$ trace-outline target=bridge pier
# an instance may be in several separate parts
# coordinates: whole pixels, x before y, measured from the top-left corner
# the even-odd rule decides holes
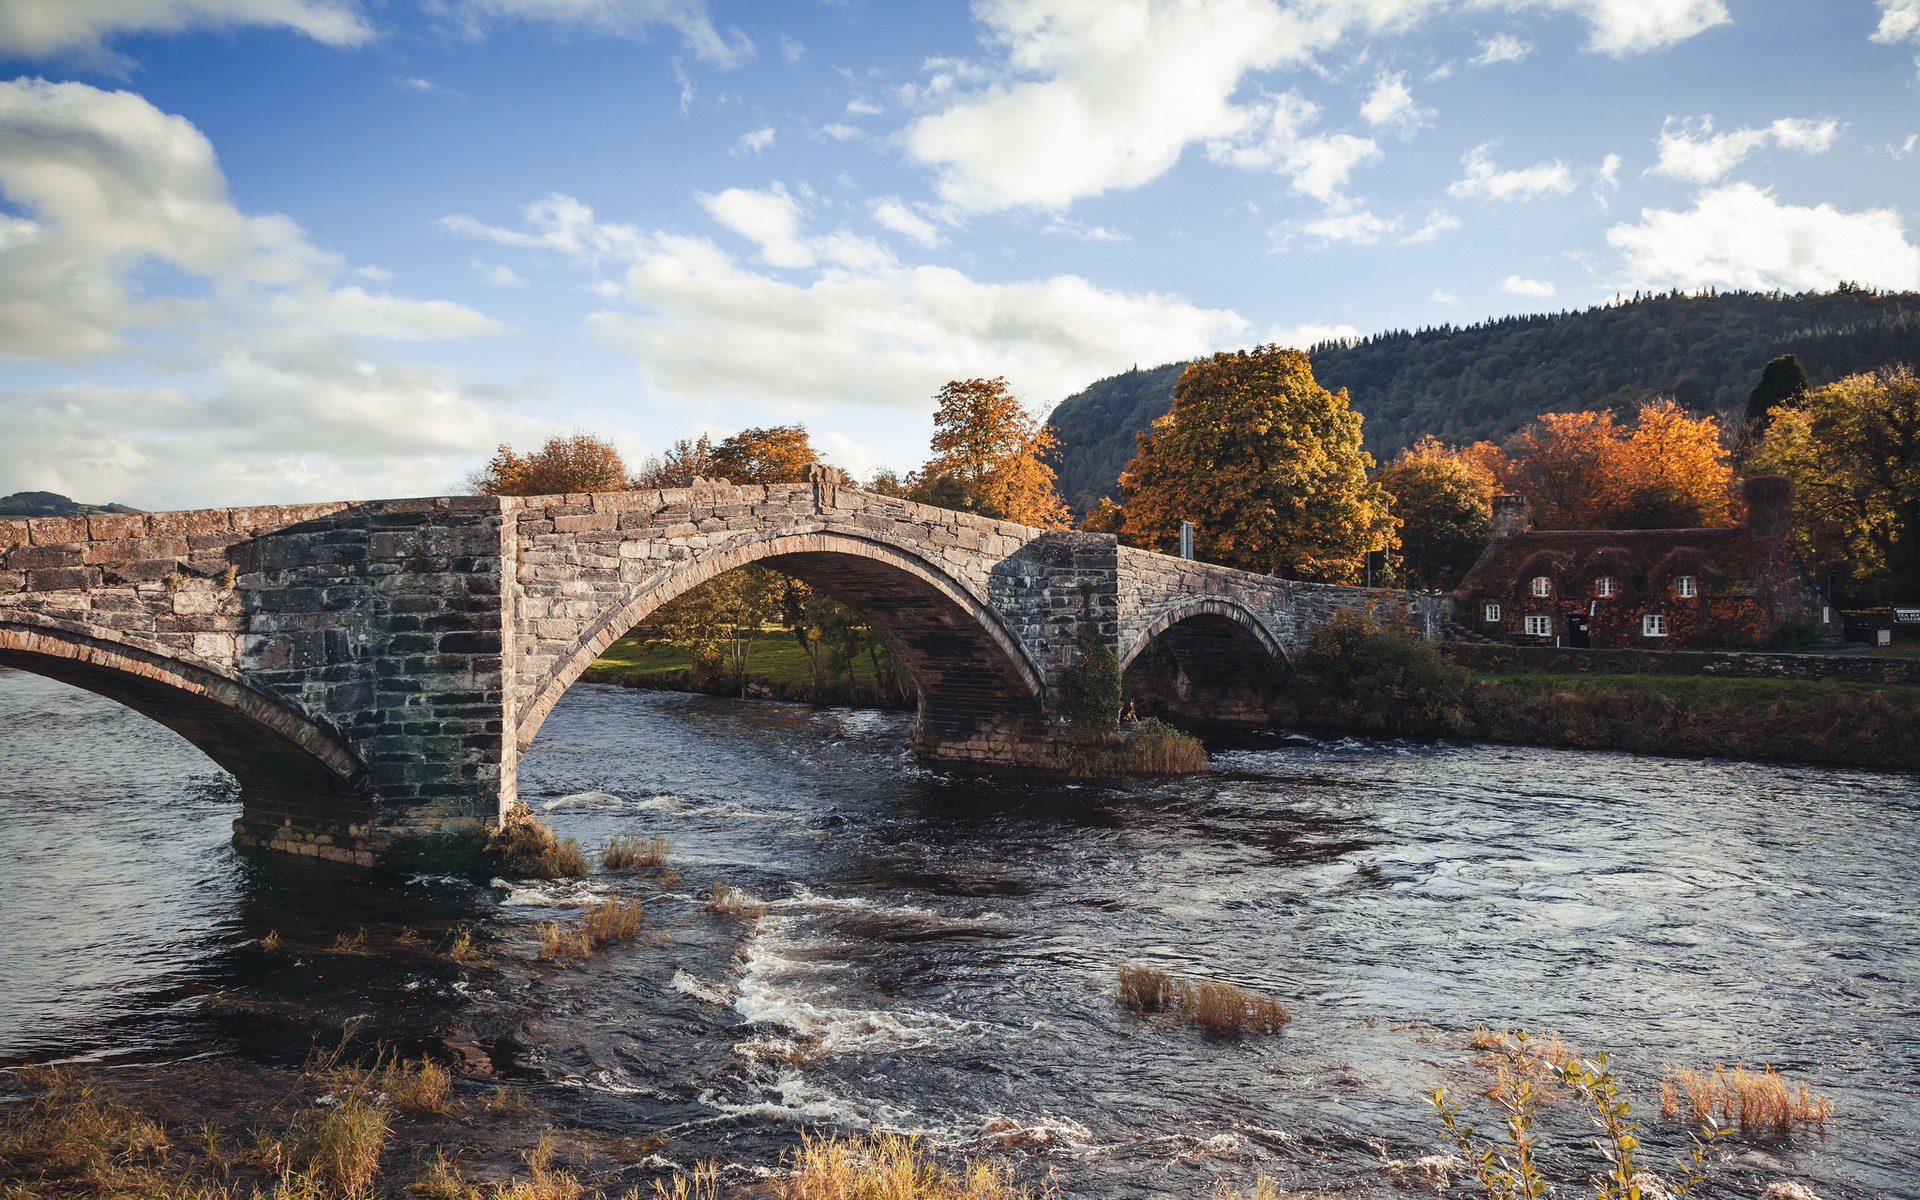
[[[1047,770],[1057,759],[1056,690],[1082,620],[1092,620],[1124,663],[1157,638],[1180,666],[1187,714],[1208,719],[1269,720],[1283,705],[1287,650],[1336,608],[1390,603],[1437,627],[1439,608],[1403,593],[1315,587],[1119,547],[1111,536],[1032,529],[816,482],[798,485],[720,486],[531,498],[457,497],[0,521],[0,664],[49,675],[115,698],[175,729],[239,779],[245,797],[237,844],[357,863],[458,865],[516,800],[517,763],[555,702],[598,655],[660,604],[721,573],[756,561],[796,576],[863,613],[916,678],[923,699],[912,748],[930,761],[977,769]]]

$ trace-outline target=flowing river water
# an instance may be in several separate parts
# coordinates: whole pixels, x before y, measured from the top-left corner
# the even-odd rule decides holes
[[[1722,1195],[1798,1180],[1822,1197],[1920,1196],[1920,799],[1912,775],[1523,748],[1270,738],[1215,749],[1211,776],[1095,785],[997,781],[928,771],[905,751],[910,716],[579,685],[556,707],[521,771],[521,795],[562,833],[590,846],[622,833],[670,838],[674,874],[500,886],[246,860],[226,843],[238,803],[229,780],[175,735],[108,701],[18,671],[0,676],[0,1061],[160,1062],[212,1057],[296,1061],[313,1034],[359,1018],[404,1045],[451,1044],[582,1126],[666,1139],[634,1176],[711,1157],[750,1171],[776,1165],[803,1126],[918,1130],[958,1152],[1004,1155],[1023,1176],[1087,1197],[1204,1196],[1222,1179],[1385,1196],[1419,1180],[1412,1163],[1441,1149],[1424,1090],[1475,1085],[1469,1037],[1477,1025],[1553,1030],[1582,1051],[1610,1050],[1658,1160],[1685,1142],[1650,1100],[1666,1067],[1772,1063],[1834,1098],[1833,1122],[1783,1140],[1729,1138]],[[1112,983],[1121,961],[1237,983],[1284,999],[1296,1018],[1281,1033],[1225,1040],[1120,1009]],[[617,891],[646,903],[649,938],[564,968],[534,960],[535,926],[586,896]],[[716,879],[770,901],[763,919],[699,911]],[[1554,1170],[1578,1181],[1586,1133],[1561,1106]],[[464,965],[427,951],[464,923],[476,930],[481,960]]]

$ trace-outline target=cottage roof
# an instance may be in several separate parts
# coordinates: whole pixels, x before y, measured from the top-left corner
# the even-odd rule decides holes
[[[1493,595],[1509,592],[1517,583],[1543,573],[1564,585],[1606,574],[1621,576],[1623,584],[1637,578],[1653,582],[1677,574],[1693,574],[1729,580],[1749,580],[1763,572],[1780,547],[1780,538],[1753,537],[1745,526],[1656,530],[1528,531],[1495,540],[1461,582],[1461,595]]]

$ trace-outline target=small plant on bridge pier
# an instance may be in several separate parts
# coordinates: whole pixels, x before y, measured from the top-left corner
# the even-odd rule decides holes
[[[507,811],[489,842],[490,854],[501,873],[516,877],[549,879],[585,875],[590,868],[585,854],[574,838],[559,839],[524,806],[517,805]]]
[[[1116,737],[1120,723],[1122,694],[1122,677],[1117,657],[1106,644],[1092,612],[1092,585],[1081,584],[1082,613],[1074,638],[1078,659],[1060,676],[1058,713],[1066,726],[1070,740],[1081,743],[1097,743],[1111,741]]]

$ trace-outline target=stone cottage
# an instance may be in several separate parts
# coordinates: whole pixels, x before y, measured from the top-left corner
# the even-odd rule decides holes
[[[1517,644],[1624,649],[1756,648],[1772,643],[1784,628],[1796,627],[1817,640],[1838,640],[1841,614],[1824,600],[1789,538],[1790,481],[1770,474],[1745,480],[1746,517],[1733,527],[1615,531],[1533,531],[1525,498],[1505,494],[1494,499],[1492,541],[1454,593],[1456,621],[1476,634]]]

